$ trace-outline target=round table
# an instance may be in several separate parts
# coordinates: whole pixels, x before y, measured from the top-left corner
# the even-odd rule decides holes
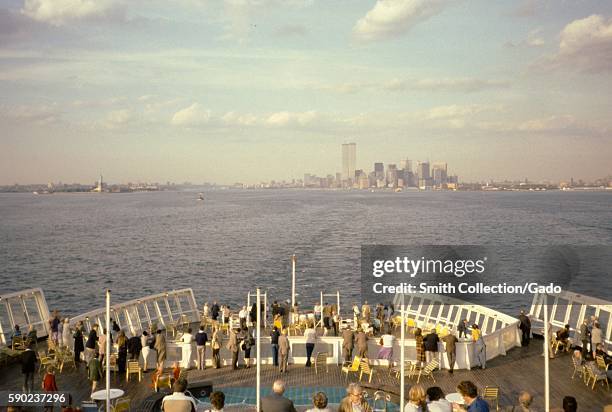
[[[455,403],[459,405],[464,405],[464,401],[463,398],[460,393],[451,393],[445,396],[446,400],[450,402],[451,403]]]
[[[105,389],[94,392],[91,396],[91,399],[95,401],[105,401],[106,399],[106,389]],[[112,388],[110,390],[110,399],[113,400],[121,397],[124,395],[124,391],[120,389],[116,389]]]

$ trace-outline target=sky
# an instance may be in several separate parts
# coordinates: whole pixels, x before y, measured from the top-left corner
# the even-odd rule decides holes
[[[323,176],[341,171],[341,143],[357,143],[357,168],[372,171],[374,161],[399,164],[402,159],[442,161],[463,181],[522,179],[538,180],[595,179],[612,174],[612,1],[527,0],[507,1],[477,0],[354,0],[4,0],[0,2],[0,184],[58,182],[93,182],[101,172],[109,182],[148,181],[243,183],[300,178],[307,172]]]

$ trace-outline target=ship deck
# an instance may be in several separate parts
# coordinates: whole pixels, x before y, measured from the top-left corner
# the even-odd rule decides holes
[[[456,385],[463,380],[472,380],[481,390],[486,386],[498,386],[500,390],[500,406],[504,407],[515,404],[520,391],[526,390],[534,395],[534,406],[539,410],[544,410],[544,380],[542,348],[542,339],[535,339],[528,347],[511,349],[506,356],[501,356],[488,362],[486,370],[456,370],[454,374],[450,374],[446,371],[436,371],[434,375],[436,382],[446,393],[456,392]],[[594,391],[584,385],[581,378],[571,379],[572,370],[570,354],[564,354],[550,361],[550,387],[551,407],[560,407],[564,396],[569,395],[576,397],[580,410],[602,410],[604,405],[612,403],[612,394],[598,383]],[[281,375],[275,367],[264,365],[262,369],[261,378],[262,387],[270,387],[275,379],[282,377],[289,387],[311,388],[320,387],[338,388],[346,385],[345,376],[338,365],[329,365],[329,372],[315,374],[315,368],[306,368],[302,365],[290,365],[288,372]],[[231,387],[255,387],[256,368],[232,370],[228,366],[218,370],[210,368],[203,371],[193,370],[188,371],[188,379],[192,381],[210,381],[216,391]],[[89,384],[85,377],[85,370],[83,366],[77,372],[71,368],[56,376],[59,390],[71,392],[76,405],[89,398]],[[125,377],[113,374],[111,378],[112,386],[123,389],[132,401],[132,409],[136,409],[143,400],[154,393],[150,386],[151,372],[145,374],[142,383],[133,378],[130,382],[125,382]],[[0,368],[0,387],[4,390],[20,390],[22,382],[21,370],[18,364]],[[395,377],[389,376],[387,367],[376,367],[371,387],[399,393],[399,382]],[[420,382],[426,387],[434,385],[430,379]],[[414,380],[406,379],[406,389],[415,384]],[[40,386],[40,375],[37,375],[36,387]],[[354,381],[356,377],[352,376],[350,380]]]

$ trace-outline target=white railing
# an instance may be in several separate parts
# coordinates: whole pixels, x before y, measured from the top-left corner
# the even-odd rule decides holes
[[[33,326],[36,331],[38,337],[43,337],[49,335],[49,311],[43,291],[39,288],[31,289],[10,293],[0,295],[0,344],[6,345],[10,342],[13,331],[15,325],[19,325],[23,336],[27,335],[29,326]]]
[[[530,312],[531,317],[538,322],[538,327],[543,327],[544,309],[548,307],[549,321],[554,332],[568,324],[570,325],[570,336],[574,339],[580,339],[579,334],[580,326],[585,319],[589,320],[591,316],[595,316],[599,321],[602,331],[602,337],[605,343],[605,348],[610,348],[612,333],[612,303],[607,301],[571,292],[565,291],[559,294],[543,294],[539,293],[535,294],[533,300]],[[544,300],[546,296],[547,305],[544,305]]]
[[[192,323],[200,321],[200,317],[192,288],[175,290],[152,295],[122,303],[111,305],[111,317],[119,326],[123,330],[132,337],[141,334],[143,330],[150,330],[155,324],[157,329],[165,329],[171,325],[175,325],[179,322],[185,322]],[[74,327],[79,320],[83,322],[85,330],[89,331],[94,323],[105,327],[105,308],[100,308],[77,316],[70,319],[70,326]]]

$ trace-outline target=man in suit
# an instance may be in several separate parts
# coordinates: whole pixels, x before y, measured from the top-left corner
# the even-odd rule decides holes
[[[31,343],[22,354],[21,356],[22,372],[24,376],[24,383],[22,389],[24,393],[28,393],[33,392],[34,388],[34,378],[36,366],[36,353],[33,349],[33,344]]]
[[[284,329],[278,339],[278,348],[280,359],[280,372],[286,372],[287,370],[288,360],[290,348],[289,341],[287,335],[287,331],[288,330]]]
[[[530,336],[531,323],[528,317],[522,309],[519,316],[519,324],[518,326],[522,333],[521,340],[521,346],[529,346]]]
[[[236,331],[233,329],[231,329],[229,335],[229,340],[227,345],[227,349],[232,352],[232,369],[238,369],[238,362],[239,346],[238,337]]]
[[[261,401],[261,412],[296,412],[295,406],[291,400],[283,396],[285,389],[285,385],[284,381],[280,380],[276,380],[273,384],[272,390],[272,394],[262,398]]]
[[[346,362],[350,362],[352,358],[352,353],[354,346],[354,334],[350,327],[345,328],[342,333],[343,341],[343,346],[342,346],[344,357]]]
[[[446,346],[446,351],[448,359],[449,365],[449,373],[453,373],[456,356],[456,345],[458,342],[457,338],[451,330],[448,335],[444,336],[442,339]]]
[[[356,338],[356,343],[358,354],[358,356],[362,358],[367,357],[367,337],[364,331],[360,328],[359,327]]]

